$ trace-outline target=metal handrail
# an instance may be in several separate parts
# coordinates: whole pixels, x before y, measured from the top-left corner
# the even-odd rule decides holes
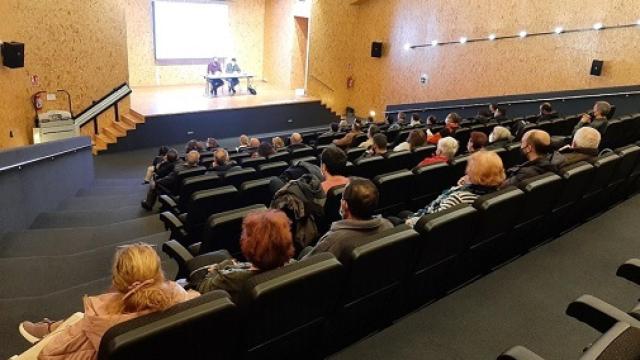
[[[113,90],[98,101],[94,101],[92,105],[87,108],[74,118],[75,125],[78,129],[90,122],[93,122],[95,136],[99,133],[97,117],[102,114],[112,107],[114,108],[114,122],[119,122],[119,109],[118,104],[133,91],[127,83],[124,83]]]
[[[335,89],[330,86],[325,82],[316,76],[312,74],[309,76],[318,82],[325,87],[333,92],[335,92]]]
[[[605,97],[640,95],[640,91],[627,91],[625,92],[602,93],[596,94],[576,95],[560,97],[555,97],[532,99],[517,100],[501,102],[497,102],[496,104],[510,106],[516,104],[523,104],[545,102],[560,101],[581,99],[585,99]],[[400,112],[419,112],[439,110],[462,109],[480,107],[485,107],[492,104],[488,102],[486,103],[478,103],[432,107],[417,108],[385,111],[385,114],[396,114]]]
[[[47,160],[53,160],[58,157],[77,152],[81,150],[92,149],[92,145],[88,144],[89,145],[85,145],[72,148],[52,154],[44,156],[39,157],[14,164],[2,167],[0,167],[0,173],[2,173],[16,169],[21,171],[23,167],[36,163]]]

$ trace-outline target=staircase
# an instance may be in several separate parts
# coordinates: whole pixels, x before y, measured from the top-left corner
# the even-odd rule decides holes
[[[135,130],[138,124],[142,124],[146,121],[143,116],[132,110],[131,110],[126,114],[120,115],[120,122],[113,122],[108,126],[102,129],[100,133],[94,137],[92,142],[93,146],[93,154],[97,155],[108,148],[109,144],[113,144],[117,142],[118,138],[125,137],[128,131]]]
[[[26,350],[30,345],[17,332],[19,322],[25,320],[39,320],[46,317],[56,320],[82,310],[82,297],[86,294],[93,295],[105,292],[110,286],[111,263],[117,246],[138,242],[144,242],[156,245],[163,261],[163,267],[168,279],[174,278],[177,270],[174,262],[169,260],[159,249],[160,245],[170,238],[157,214],[142,210],[139,202],[146,195],[147,187],[140,184],[141,179],[97,179],[92,187],[80,190],[75,196],[66,200],[54,211],[39,214],[29,229],[23,231],[7,233],[0,238],[0,308],[0,336],[3,340],[0,349],[0,358],[5,359]],[[127,126],[133,125],[125,120]]]

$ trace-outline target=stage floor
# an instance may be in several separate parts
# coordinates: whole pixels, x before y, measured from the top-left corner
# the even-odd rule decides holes
[[[271,89],[268,85],[253,81],[258,92],[257,96],[246,93],[246,88],[242,88],[244,82],[237,86],[238,94],[234,95],[223,94],[216,97],[205,97],[205,85],[184,85],[132,87],[131,102],[131,110],[144,117],[224,110],[246,108],[252,108],[264,106],[320,101],[319,98],[307,96],[296,96],[294,90],[285,90]]]

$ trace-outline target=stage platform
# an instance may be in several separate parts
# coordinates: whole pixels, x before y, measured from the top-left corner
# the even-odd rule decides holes
[[[116,143],[110,144],[104,152],[109,153],[184,143],[191,139],[204,140],[209,137],[220,139],[237,138],[241,133],[262,138],[276,134],[285,134],[302,129],[315,129],[327,127],[331,122],[340,120],[338,116],[322,104],[319,98],[307,96],[297,96],[293,90],[271,89],[267,84],[254,83],[259,94],[255,95],[239,92],[235,95],[222,94],[216,97],[205,96],[205,84],[197,85],[141,87],[133,87],[131,98],[130,112],[145,122],[136,125],[135,130],[128,131],[126,136],[118,138]]]

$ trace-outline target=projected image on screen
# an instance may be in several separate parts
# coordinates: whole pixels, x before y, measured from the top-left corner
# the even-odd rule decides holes
[[[214,57],[225,57],[232,56],[232,50],[231,37],[228,14],[228,8],[227,4],[163,1],[153,1],[155,48],[155,55],[157,60],[191,59],[206,59]]]

